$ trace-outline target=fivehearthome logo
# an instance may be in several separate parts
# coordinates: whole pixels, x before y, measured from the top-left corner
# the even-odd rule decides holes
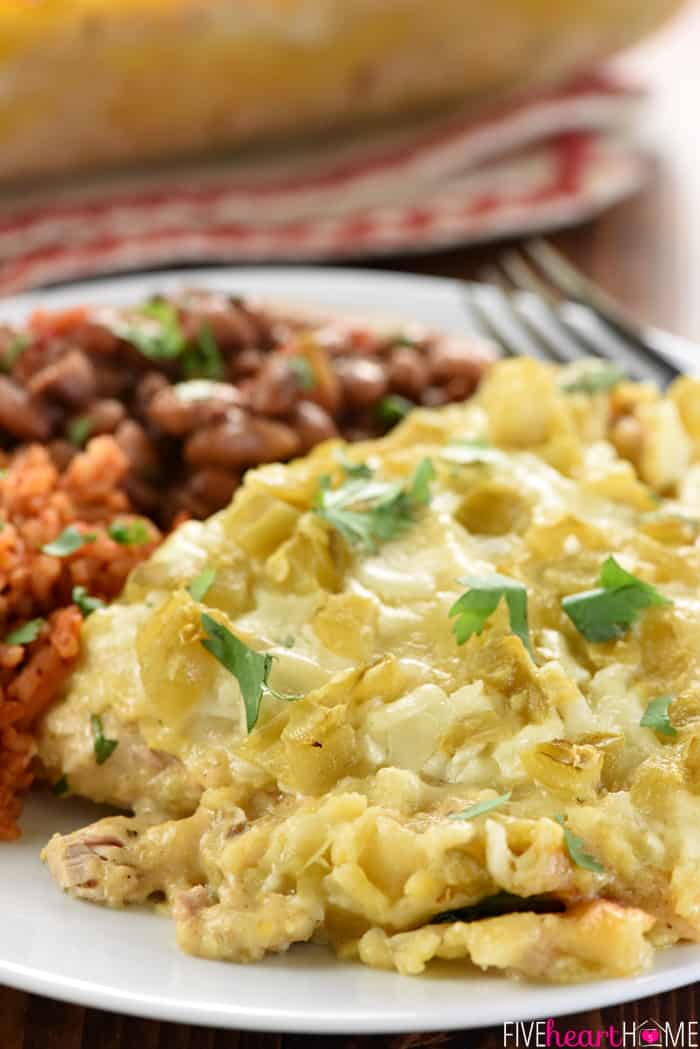
[[[619,1026],[614,1025],[598,1028],[568,1028],[565,1023],[550,1018],[546,1020],[504,1023],[503,1049],[700,1049],[699,1021],[695,1020],[674,1023],[649,1019],[637,1022],[626,1022]]]

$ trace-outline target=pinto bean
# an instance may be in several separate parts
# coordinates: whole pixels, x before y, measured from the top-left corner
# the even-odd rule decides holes
[[[194,403],[188,403],[179,398],[171,385],[165,384],[151,399],[146,408],[146,417],[150,423],[162,432],[172,436],[182,436],[188,433],[194,428],[196,419],[196,407]]]
[[[250,348],[241,351],[234,356],[231,365],[232,377],[234,380],[256,376],[263,366],[265,362],[266,356],[263,352],[257,349]]]
[[[121,401],[111,398],[96,400],[90,407],[87,414],[90,426],[90,436],[114,433],[126,417],[126,410]]]
[[[122,486],[135,510],[155,517],[160,512],[164,494],[154,485],[131,472],[123,479]]]
[[[444,338],[434,343],[428,351],[428,360],[433,381],[442,384],[458,377],[464,380],[470,392],[475,388],[490,359],[484,348],[463,340]]]
[[[430,381],[430,367],[425,355],[417,350],[410,347],[397,347],[387,361],[388,380],[390,389],[395,392],[414,400],[418,400]]]
[[[200,504],[204,512],[201,516],[206,516],[228,505],[240,482],[240,477],[238,473],[215,468],[204,468],[195,472],[189,479],[186,485],[186,491],[196,503]]]
[[[383,364],[374,359],[362,357],[353,358],[347,357],[339,357],[334,360],[335,371],[340,381],[344,403],[351,408],[362,408],[374,403],[386,394],[388,387],[388,378],[387,371]]]
[[[420,402],[422,406],[433,408],[441,406],[448,402],[448,393],[444,387],[436,386],[429,386],[423,392],[421,396]]]
[[[70,331],[70,342],[78,348],[86,350],[93,354],[102,356],[115,352],[119,348],[120,340],[106,324],[91,320],[85,320]]]
[[[72,460],[78,453],[79,449],[68,441],[61,439],[57,439],[48,444],[47,449],[53,463],[60,472],[64,471]]]
[[[254,417],[242,409],[230,409],[223,421],[203,428],[191,435],[185,444],[184,455],[187,462],[195,466],[208,466],[234,469],[280,459],[287,459],[298,453],[300,446],[299,436],[289,427],[280,422]]]
[[[249,404],[254,411],[262,415],[283,416],[292,411],[299,394],[299,381],[289,358],[275,353],[268,355],[249,392]]]
[[[301,444],[300,453],[305,453],[317,444],[338,435],[338,430],[332,417],[320,406],[310,401],[302,400],[297,403],[289,418],[290,424],[298,435]]]
[[[182,388],[166,385],[154,396],[147,407],[146,418],[157,429],[172,436],[184,436],[197,427],[206,425],[223,419],[230,408],[243,406],[242,392],[235,387],[224,383],[210,383],[206,380],[193,380],[202,386],[195,397],[186,393],[187,384],[183,384]],[[205,396],[198,396],[201,391]]]
[[[469,397],[474,391],[478,383],[478,377],[466,375],[456,375],[448,381],[443,387],[445,398],[444,403],[460,401]]]
[[[159,465],[159,460],[156,448],[143,427],[132,419],[127,419],[119,425],[114,435],[116,442],[128,461],[130,472],[140,477],[145,477],[157,470]]]
[[[6,431],[13,437],[30,440],[44,440],[49,436],[51,429],[50,416],[43,406],[36,403],[23,388],[19,386],[9,378],[0,375],[0,431]]]
[[[121,363],[110,363],[101,360],[95,365],[96,379],[96,396],[104,398],[125,397],[133,386],[134,378],[133,373]]]
[[[376,427],[362,420],[357,420],[341,426],[341,434],[344,439],[349,442],[353,442],[365,440],[373,437],[377,435]]]
[[[32,396],[53,398],[72,407],[83,407],[95,397],[98,386],[98,381],[94,366],[86,354],[80,350],[71,350],[33,375],[27,382],[27,389]]]
[[[169,387],[169,380],[160,372],[153,370],[148,372],[140,378],[134,392],[134,411],[142,418],[147,416],[148,407],[153,399],[160,390]]]
[[[186,338],[196,338],[203,327],[209,328],[220,349],[225,350],[244,349],[258,345],[261,333],[255,317],[240,305],[218,296],[199,296],[191,296],[187,306],[182,311],[181,327]]]

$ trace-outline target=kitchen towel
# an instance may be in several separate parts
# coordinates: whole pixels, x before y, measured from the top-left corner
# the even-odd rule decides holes
[[[640,187],[648,163],[634,140],[634,119],[644,92],[605,73],[596,73],[476,118],[473,113],[455,112],[397,127],[229,158],[140,171],[11,190],[0,195],[0,293],[7,294],[38,286],[102,274],[192,263],[218,263],[347,260],[423,252],[555,228],[585,219]]]

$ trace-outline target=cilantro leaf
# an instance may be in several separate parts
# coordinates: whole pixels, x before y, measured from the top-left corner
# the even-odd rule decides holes
[[[356,479],[361,478],[369,478],[373,477],[373,471],[366,462],[355,463],[349,460],[342,449],[337,449],[334,454],[335,458],[344,471],[347,477]]]
[[[109,535],[113,540],[121,545],[129,546],[132,545],[142,545],[150,540],[150,532],[144,521],[138,519],[126,522],[113,522],[109,525],[107,530]]]
[[[118,337],[130,343],[145,356],[152,360],[171,359],[178,357],[185,349],[186,341],[180,325],[178,311],[171,303],[157,299],[143,306],[139,312],[145,323],[131,322],[115,324],[112,329]]]
[[[83,447],[90,436],[92,429],[92,420],[87,416],[78,416],[70,421],[66,428],[66,438],[70,443],[79,448]]]
[[[221,380],[225,374],[224,360],[211,328],[208,324],[203,324],[194,343],[182,351],[181,366],[182,373],[186,380],[191,380],[199,378],[214,380]]]
[[[436,473],[432,461],[428,458],[423,458],[415,469],[411,479],[408,495],[413,501],[422,505],[428,505],[431,497],[430,488],[430,482],[435,479]]]
[[[84,586],[74,586],[72,592],[72,600],[79,608],[84,618],[88,618],[93,612],[106,607],[106,603],[100,599],[91,595]]]
[[[216,578],[216,570],[212,568],[205,568],[201,573],[192,580],[187,589],[190,595],[195,601],[200,602],[203,600]]]
[[[468,820],[487,813],[501,806],[510,800],[512,791],[508,792],[499,796],[476,803],[462,811],[449,814],[449,819],[454,820]]]
[[[443,924],[455,922],[472,922],[513,913],[534,913],[543,914],[564,912],[566,908],[562,901],[545,895],[519,896],[504,892],[499,892],[468,906],[441,913],[430,919],[430,924]]]
[[[102,721],[100,715],[92,714],[90,718],[90,723],[94,741],[94,751],[97,764],[101,765],[105,763],[117,748],[119,740],[105,738],[103,731]]]
[[[562,826],[566,848],[571,859],[576,865],[584,869],[597,873],[605,873],[605,868],[592,857],[586,850],[585,844],[582,839],[573,833],[570,829],[565,826],[565,817],[558,814],[555,818],[556,822]]]
[[[97,538],[96,533],[82,533],[73,525],[68,525],[55,539],[41,547],[43,553],[56,557],[67,557],[85,545],[95,542]]]
[[[624,570],[613,557],[609,556],[603,563],[597,588],[568,596],[562,600],[562,608],[581,634],[589,641],[597,644],[621,637],[636,621],[640,612],[648,607],[671,605],[671,601],[658,592],[654,586],[641,580]]]
[[[452,442],[442,453],[442,458],[452,463],[459,465],[484,464],[494,464],[503,463],[506,459],[505,453],[493,447],[483,439],[460,439]]]
[[[625,380],[626,376],[622,370],[615,365],[604,362],[586,361],[572,380],[565,383],[560,387],[564,393],[582,393],[592,395],[610,390],[616,385]]]
[[[29,621],[7,634],[3,643],[7,645],[26,645],[36,640],[40,633],[41,629],[45,622],[44,618],[36,618]]]
[[[391,394],[382,398],[376,405],[375,412],[378,420],[388,426],[392,426],[403,420],[416,407],[415,403],[402,396],[395,394]]]
[[[19,358],[31,343],[31,339],[26,333],[17,333],[9,342],[5,348],[0,361],[0,371],[7,373],[11,372]]]
[[[289,357],[288,362],[294,374],[297,384],[302,391],[309,391],[313,389],[317,386],[317,378],[312,366],[307,358],[300,355]]]
[[[204,612],[201,617],[201,623],[208,636],[200,643],[237,679],[245,707],[247,728],[249,733],[258,721],[260,703],[272,665],[272,655],[259,653],[250,648],[223,625]]]
[[[396,538],[414,521],[416,512],[421,505],[426,505],[430,499],[429,483],[435,473],[430,459],[423,459],[416,468],[405,490],[399,483],[360,478],[352,478],[336,489],[332,489],[330,477],[321,477],[314,505],[314,511],[331,525],[353,545],[357,545],[370,552],[375,552],[379,543]]]
[[[475,634],[480,635],[485,627],[487,620],[495,611],[503,597],[508,607],[510,626],[513,633],[520,638],[528,652],[532,653],[529,635],[527,593],[525,586],[518,581],[495,573],[491,576],[482,578],[469,578],[460,581],[471,587],[454,604],[449,612],[450,618],[457,617],[452,627],[458,644],[463,644]]]
[[[651,700],[640,722],[641,726],[651,728],[659,734],[674,739],[678,734],[676,729],[670,721],[669,708],[675,697],[666,695]]]
[[[390,336],[390,345],[395,348],[399,348],[403,347],[410,348],[421,348],[421,343],[401,332],[399,332]]]
[[[51,793],[56,796],[62,796],[68,793],[70,789],[67,777],[65,774],[51,786]]]

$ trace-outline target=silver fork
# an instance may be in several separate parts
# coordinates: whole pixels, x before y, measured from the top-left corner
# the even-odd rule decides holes
[[[654,382],[664,387],[687,368],[689,351],[700,357],[697,348],[679,338],[642,327],[631,318],[601,289],[582,274],[545,240],[536,239],[528,242],[520,249],[507,250],[493,265],[484,268],[479,274],[488,286],[471,285],[466,292],[468,305],[478,326],[511,356],[528,355],[561,363],[569,363],[588,357],[597,357],[612,363],[631,379]]]

